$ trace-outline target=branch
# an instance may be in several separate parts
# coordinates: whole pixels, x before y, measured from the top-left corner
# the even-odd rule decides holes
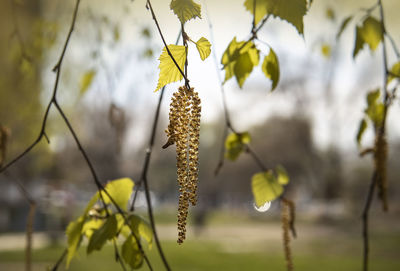
[[[125,214],[108,192],[105,189],[99,180],[92,164],[86,152],[82,146],[77,136],[68,119],[57,101],[57,94],[62,65],[75,25],[79,8],[80,0],[76,0],[73,16],[69,31],[60,56],[52,71],[56,73],[56,77],[51,99],[48,104],[44,115],[40,132],[36,140],[24,151],[10,162],[0,169],[0,173],[4,171],[23,157],[28,153],[40,142],[43,137],[48,138],[45,132],[48,116],[52,105],[54,105],[62,117],[75,141],[90,170],[99,193],[100,198],[105,208],[106,212],[108,212],[101,190],[109,197],[111,202],[122,216],[125,224],[129,227],[131,232],[137,243],[140,251],[144,258],[144,259],[150,270],[153,270],[140,242],[140,239],[136,235]],[[64,257],[61,258],[61,262],[62,260]]]
[[[369,211],[372,203],[373,197],[374,192],[377,181],[377,173],[378,172],[374,171],[372,179],[369,188],[365,204],[362,215],[362,223],[363,251],[363,271],[368,271],[369,247]]]
[[[189,90],[190,88],[189,81],[184,71],[180,68],[172,54],[169,49],[163,35],[157,19],[151,4],[150,0],[147,0],[146,6],[150,9],[152,16],[153,20],[154,20],[161,38],[164,45],[168,53],[175,65],[178,69],[181,74],[185,80],[185,84]]]

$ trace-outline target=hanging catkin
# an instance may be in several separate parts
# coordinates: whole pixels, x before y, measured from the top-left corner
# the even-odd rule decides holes
[[[168,142],[162,147],[165,148],[176,143],[177,177],[179,188],[178,219],[178,243],[182,244],[186,236],[186,226],[189,204],[196,205],[197,199],[198,167],[198,159],[199,137],[200,130],[201,102],[197,92],[194,91],[193,88],[189,89],[185,86],[178,89],[173,95],[170,107],[168,128],[166,131],[168,138]]]
[[[377,174],[378,195],[382,202],[383,210],[386,211],[388,210],[387,191],[387,170],[386,166],[387,162],[387,142],[385,137],[383,133],[378,132],[375,141],[374,162],[375,170]]]

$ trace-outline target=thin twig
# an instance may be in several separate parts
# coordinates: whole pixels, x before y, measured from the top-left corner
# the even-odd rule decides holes
[[[384,108],[382,122],[379,128],[376,132],[376,138],[385,137],[385,133],[386,121],[388,111],[390,104],[390,98],[387,87],[388,87],[388,77],[389,71],[388,67],[387,52],[385,40],[386,29],[384,19],[384,15],[382,1],[378,0],[377,7],[378,5],[381,19],[381,30],[383,35],[382,42],[382,47],[383,69],[383,82]],[[380,173],[375,168],[367,196],[364,209],[362,214],[363,228],[363,271],[368,271],[369,257],[369,229],[368,225],[369,221],[369,213],[370,207],[372,203],[374,191],[379,178]],[[378,150],[373,150],[376,152]]]
[[[189,81],[184,72],[179,66],[176,61],[169,49],[167,44],[163,35],[157,19],[151,4],[151,0],[147,0],[147,5],[149,8],[151,12],[153,20],[154,20],[161,38],[164,45],[168,53],[175,65],[178,69],[181,74],[185,80],[185,85],[190,89]]]
[[[127,270],[124,264],[123,259],[122,259],[120,254],[119,251],[116,240],[115,239],[111,240],[113,241],[113,245],[115,254],[115,260],[120,263],[121,267],[124,270],[122,271],[127,271]]]
[[[57,271],[61,264],[64,260],[68,252],[68,249],[65,249],[55,264],[51,269],[51,271]]]
[[[369,188],[365,204],[362,215],[362,226],[363,248],[363,271],[368,271],[369,249],[369,211],[373,200],[373,196],[377,180],[377,173],[378,172],[374,171],[372,179]]]

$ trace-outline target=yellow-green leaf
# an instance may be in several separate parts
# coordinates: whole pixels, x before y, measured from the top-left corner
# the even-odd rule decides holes
[[[87,252],[89,255],[92,251],[97,250],[101,250],[101,249],[106,242],[106,241],[116,237],[117,231],[117,220],[115,216],[116,215],[112,215],[107,218],[107,219],[105,223],[98,229],[94,231],[89,240],[89,243],[87,248]]]
[[[331,8],[327,8],[325,14],[327,18],[333,21],[334,21],[336,17],[335,14],[334,10]]]
[[[388,77],[388,82],[390,82],[394,79],[396,78],[400,78],[400,61],[396,63],[392,66],[392,67],[390,71],[390,73]]]
[[[259,51],[251,41],[246,43],[243,41],[237,42],[235,36],[229,45],[222,56],[221,62],[224,66],[225,72],[225,82],[229,79],[234,75],[240,87],[242,87],[246,79],[252,71],[254,67],[259,64]]]
[[[66,263],[66,267],[68,270],[71,261],[75,254],[82,240],[82,230],[85,220],[86,219],[82,216],[75,221],[70,222],[66,230],[68,248],[67,249]]]
[[[86,222],[85,222],[82,228],[82,234],[83,234],[89,239],[90,239],[94,231],[98,230],[104,223],[104,220],[100,219],[92,219]]]
[[[287,185],[289,182],[289,177],[287,173],[287,172],[283,166],[279,165],[276,168],[277,182],[282,185]]]
[[[125,240],[125,241],[122,246],[121,254],[126,264],[127,264],[133,269],[137,269],[141,267],[143,263],[143,256],[141,252],[135,239],[131,236]]]
[[[170,7],[173,11],[178,17],[182,24],[191,19],[196,18],[196,17],[201,18],[201,5],[200,5],[196,3],[192,0],[172,0],[170,4]]]
[[[182,80],[183,76],[178,69],[172,59],[169,55],[166,48],[164,47],[159,59],[160,62],[159,67],[160,70],[158,83],[155,91],[170,83]],[[187,53],[186,47],[179,45],[167,45],[170,51],[176,62],[182,71],[184,70],[184,66],[186,61]]]
[[[257,25],[267,14],[271,14],[284,20],[285,20],[295,26],[297,30],[300,34],[303,34],[303,18],[307,11],[307,4],[306,0],[256,0],[255,21]],[[254,8],[254,0],[246,0],[244,4],[247,10],[253,14]]]
[[[245,133],[241,133],[235,134],[237,133],[232,133],[226,138],[225,143],[225,158],[226,158],[234,162],[245,149],[245,145],[249,143],[250,143],[251,139],[250,134],[247,132],[243,132]]]
[[[345,18],[342,22],[338,32],[336,36],[337,41],[338,40],[347,26],[350,21],[352,20],[352,16],[349,16]]]
[[[322,44],[321,49],[321,51],[322,55],[326,58],[330,58],[331,56],[331,46],[327,44]]]
[[[356,38],[355,47],[353,53],[353,57],[355,58],[359,52],[364,46],[365,42],[369,46],[370,50],[375,51],[378,46],[382,40],[383,36],[381,22],[374,18],[370,16],[363,21],[362,27],[356,27]]]
[[[272,82],[272,92],[277,86],[279,81],[280,75],[280,71],[279,62],[277,56],[272,48],[270,48],[270,52],[269,53],[264,59],[262,66],[262,70],[266,77],[270,79]]]
[[[210,55],[211,51],[211,44],[206,38],[202,37],[196,42],[196,46],[198,51],[200,55],[200,57],[203,61]]]
[[[380,127],[382,124],[384,113],[384,106],[383,102],[380,101],[380,89],[375,89],[377,90],[371,91],[367,94],[367,107],[365,111],[366,114],[373,123],[375,127]]]
[[[136,215],[131,215],[129,218],[129,220],[133,228],[136,235],[137,236],[143,238],[149,245],[151,247],[153,239],[153,232],[150,226],[145,220],[140,217]]]
[[[92,83],[94,78],[96,74],[96,70],[92,69],[87,71],[83,74],[83,75],[80,81],[80,93],[81,95],[85,93],[88,89]]]
[[[252,180],[252,190],[254,198],[255,204],[258,208],[264,205],[267,201],[272,201],[281,195],[283,191],[283,187],[278,182],[273,175],[269,170],[268,172],[263,172],[253,175]]]
[[[362,121],[360,123],[356,138],[356,140],[359,147],[361,144],[362,137],[367,128],[368,125],[366,120],[364,119],[362,119]]]
[[[107,184],[105,188],[109,195],[113,198],[115,202],[122,210],[126,211],[128,202],[132,193],[133,188],[134,186],[134,182],[129,178],[122,178],[115,180],[111,181]],[[111,200],[106,193],[102,192],[103,197],[106,204],[112,203]]]

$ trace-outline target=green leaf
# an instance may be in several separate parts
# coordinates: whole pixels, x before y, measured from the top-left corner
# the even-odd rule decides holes
[[[352,16],[349,16],[345,18],[342,22],[338,32],[336,36],[337,41],[341,36],[343,32],[346,28],[348,24],[352,19]]]
[[[259,50],[255,46],[255,44],[251,41],[246,43],[243,41],[237,42],[235,36],[229,45],[222,56],[221,62],[224,66],[225,72],[225,82],[231,78],[234,75],[240,87],[242,87],[246,79],[250,74],[255,66],[259,65]]]
[[[400,61],[396,63],[392,66],[392,67],[390,71],[390,73],[388,77],[388,83],[392,81],[392,80],[396,78],[400,78]]]
[[[375,127],[379,127],[382,125],[384,113],[385,108],[383,103],[380,100],[380,89],[375,89],[377,90],[372,91],[367,94],[367,105],[368,105],[365,111],[366,114],[369,118],[374,124]]]
[[[183,76],[178,69],[172,59],[169,55],[165,46],[159,58],[160,63],[159,66],[160,71],[158,83],[155,91],[170,83],[182,80]],[[187,51],[185,46],[177,45],[167,45],[170,51],[176,62],[183,72],[186,59],[187,55]]]
[[[96,250],[101,250],[101,249],[106,242],[106,241],[116,237],[117,231],[118,230],[117,225],[117,220],[115,216],[116,215],[112,215],[107,218],[107,219],[105,223],[98,229],[94,231],[89,240],[89,243],[87,249],[87,254],[89,254],[93,251]]]
[[[126,211],[128,202],[132,193],[133,188],[134,186],[134,182],[129,178],[122,178],[120,179],[114,180],[109,182],[105,187],[106,190],[122,210]],[[103,197],[106,204],[108,204],[112,203],[110,198],[103,191],[102,193]]]
[[[331,56],[331,46],[327,44],[323,44],[321,47],[321,51],[322,55],[326,58],[330,58]]]
[[[272,80],[272,92],[277,86],[279,81],[280,75],[280,71],[279,62],[277,56],[272,48],[270,48],[270,52],[269,53],[264,59],[262,66],[262,71],[264,72],[265,76],[271,80]]]
[[[226,158],[234,162],[245,149],[245,145],[249,143],[250,143],[251,139],[250,135],[247,131],[243,133],[237,134],[236,133],[232,133],[226,138],[225,143],[225,158]]]
[[[331,8],[327,8],[325,14],[328,19],[334,21],[336,17],[335,14],[334,10]]]
[[[250,74],[252,71],[254,66],[249,54],[247,53],[243,53],[245,54],[240,54],[240,55],[236,61],[234,68],[234,74],[239,85],[241,89],[246,79]]]
[[[380,89],[375,89],[377,90],[371,91],[367,94],[367,103],[368,107],[370,107],[376,105],[376,103],[377,103],[380,96]]]
[[[129,265],[132,269],[137,269],[141,267],[143,263],[143,256],[141,252],[135,239],[131,236],[125,240],[125,241],[122,246],[121,255],[122,253],[122,258],[124,259],[125,263]]]
[[[361,144],[362,137],[367,128],[368,125],[366,120],[364,119],[362,119],[360,123],[356,138],[356,140],[358,144],[359,147]]]
[[[182,24],[189,20],[197,17],[201,19],[201,5],[198,4],[191,0],[172,0],[170,4],[170,7],[173,11],[178,17]]]
[[[96,74],[97,73],[95,69],[91,69],[91,70],[86,71],[81,78],[80,83],[80,94],[83,95],[88,89],[92,83],[94,78]]]
[[[356,26],[356,40],[354,49],[353,54],[354,59],[359,52],[367,43],[371,51],[375,51],[381,41],[382,41],[383,37],[381,22],[374,18],[369,15],[363,22],[361,27]]]
[[[139,216],[135,215],[131,215],[129,218],[131,224],[133,228],[136,235],[137,236],[143,238],[149,245],[151,247],[153,239],[153,232],[150,226],[144,219]]]
[[[82,230],[85,220],[85,219],[83,215],[76,220],[69,223],[66,230],[68,248],[67,249],[66,263],[66,267],[68,270],[71,261],[75,254],[82,240]]]
[[[276,167],[277,181],[278,183],[282,185],[287,185],[289,182],[289,177],[287,173],[287,172],[283,166],[279,165]]]
[[[255,203],[258,208],[264,205],[267,201],[272,201],[278,197],[283,193],[283,189],[282,185],[278,183],[278,182],[273,175],[269,170],[268,172],[263,172],[253,175],[252,180],[252,190],[254,198]]]
[[[203,61],[210,55],[211,51],[211,44],[206,38],[202,37],[196,42],[196,46],[198,51],[200,55],[200,57]]]
[[[93,234],[93,232],[99,229],[104,223],[105,222],[101,219],[92,219],[86,222],[85,222],[82,228],[82,234],[84,234],[89,240]]]
[[[306,0],[256,0],[255,21],[257,25],[267,14],[271,14],[284,20],[285,20],[295,26],[297,30],[300,34],[303,34],[303,18],[307,11],[307,4]],[[254,0],[246,0],[244,4],[247,10],[254,15],[254,7],[253,9]]]

